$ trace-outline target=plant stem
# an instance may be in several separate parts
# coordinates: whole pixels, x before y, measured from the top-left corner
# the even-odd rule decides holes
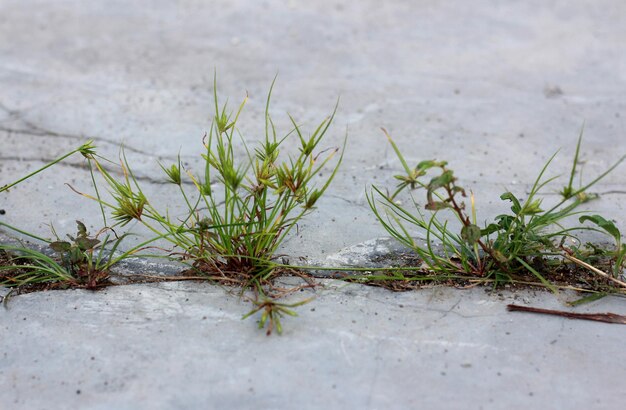
[[[454,193],[450,186],[446,184],[445,188],[454,211],[458,215],[460,220],[465,227],[470,226],[472,223],[469,216],[464,213],[462,208],[457,202],[455,198]],[[500,269],[504,272],[508,271],[503,265],[495,256],[491,247],[487,246],[482,240],[478,239],[476,243],[489,255]],[[479,271],[480,276],[484,276],[485,272],[483,271]]]
[[[62,161],[72,155],[76,153],[81,151],[87,144],[82,146],[56,159],[42,167],[10,184],[0,187],[0,193],[5,191],[31,177]]]
[[[626,288],[626,283],[606,273],[587,263],[568,254],[564,252],[563,257],[579,265],[584,267],[601,276],[614,282],[622,287]]]

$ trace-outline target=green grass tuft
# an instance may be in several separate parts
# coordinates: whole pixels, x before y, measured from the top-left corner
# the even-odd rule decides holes
[[[401,151],[387,132],[383,129],[405,172],[395,177],[399,182],[392,194],[374,186],[367,194],[367,200],[376,217],[391,236],[414,251],[424,262],[428,271],[438,275],[445,274],[471,275],[488,280],[496,285],[517,280],[531,274],[544,286],[556,292],[557,287],[544,277],[544,272],[553,272],[576,260],[590,261],[592,256],[598,254],[597,250],[581,244],[576,232],[590,230],[607,233],[616,243],[614,250],[603,250],[605,266],[610,265],[613,279],[617,279],[623,271],[626,248],[621,242],[621,234],[615,224],[597,215],[590,215],[579,209],[581,205],[595,198],[588,190],[623,161],[624,156],[603,173],[587,184],[574,188],[573,177],[577,170],[582,133],[578,140],[568,185],[561,191],[562,199],[549,207],[539,195],[556,177],[545,177],[555,153],[542,168],[525,200],[518,199],[512,192],[505,192],[500,199],[511,203],[510,212],[497,216],[493,222],[478,227],[473,194],[469,194],[470,206],[468,211],[465,201],[468,196],[465,188],[459,186],[454,173],[445,161],[423,161],[413,168],[408,165]],[[396,200],[397,196],[408,189],[414,208],[403,207]],[[443,213],[453,216],[460,224],[460,231],[451,229]],[[420,189],[425,191],[425,202],[422,206],[411,193]],[[564,227],[565,221],[580,214],[579,225]],[[426,239],[426,245],[420,245],[413,238],[415,233],[421,233]],[[441,243],[442,250],[435,251],[432,242]],[[583,222],[590,222],[596,226],[583,225]]]

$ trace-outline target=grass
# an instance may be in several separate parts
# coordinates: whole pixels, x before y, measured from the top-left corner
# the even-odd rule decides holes
[[[65,248],[66,242],[51,243],[42,238],[14,227],[0,221],[0,226],[4,227],[36,240],[50,243],[52,249],[56,250],[60,254],[58,258],[24,245],[16,245],[0,244],[0,286],[15,288],[35,287],[48,286],[52,284],[60,284],[82,286],[89,288],[95,288],[106,279],[106,273],[110,259],[100,251],[94,257],[94,249],[101,241],[88,237],[85,226],[78,221],[79,233],[74,244],[70,244]],[[21,178],[13,182],[0,187],[0,193],[7,191],[11,188],[44,171],[74,154],[79,153],[85,157],[94,153],[93,141],[91,140],[79,147],[61,156]],[[5,296],[4,301],[8,300]]]
[[[12,292],[19,293],[51,289],[81,288],[91,290],[97,290],[111,285],[110,276],[111,269],[120,262],[132,256],[149,245],[154,239],[150,239],[123,252],[117,252],[119,246],[128,234],[118,236],[111,228],[104,228],[93,236],[88,233],[84,224],[77,220],[77,236],[66,235],[70,241],[58,239],[54,240],[47,240],[4,223],[0,225],[46,245],[43,249],[36,249],[18,242],[18,245],[0,244],[0,286],[11,288],[11,293],[3,298],[5,303]]]
[[[54,240],[48,240],[0,221],[0,226],[46,245],[38,250],[20,243],[16,245],[0,244],[0,285],[21,291],[73,287],[96,289],[109,285],[111,267],[160,241],[167,255],[153,253],[141,256],[159,256],[184,262],[190,269],[169,280],[210,280],[238,288],[254,307],[243,318],[259,316],[259,327],[282,333],[282,317],[298,315],[294,309],[310,301],[306,299],[286,304],[280,298],[312,285],[305,269],[327,269],[280,264],[278,250],[302,219],[311,214],[337,174],[345,149],[321,147],[335,116],[336,108],[308,132],[289,114],[290,129],[280,134],[270,114],[273,81],[265,103],[264,136],[251,148],[237,126],[248,96],[233,110],[218,101],[217,83],[214,79],[214,113],[209,130],[202,139],[201,167],[198,171],[184,167],[180,157],[174,163],[157,165],[156,170],[167,183],[177,203],[157,204],[145,193],[122,148],[117,162],[98,155],[92,140],[20,179],[0,188],[1,193],[78,152],[85,158],[95,192],[89,193],[70,188],[100,205],[103,228],[92,236],[82,222],[78,221],[76,234],[60,238],[53,229]],[[374,185],[366,194],[371,211],[390,235],[418,255],[419,266],[389,266],[377,269],[357,267],[347,269],[358,273],[348,279],[400,291],[430,283],[473,286],[477,284],[531,286],[541,286],[556,292],[561,288],[594,292],[576,303],[582,303],[612,293],[626,294],[626,283],[621,279],[626,259],[626,246],[615,223],[598,214],[580,209],[598,196],[588,191],[622,162],[624,157],[588,183],[573,184],[579,170],[582,130],[578,139],[567,184],[559,191],[560,200],[548,205],[541,194],[558,178],[546,176],[556,153],[541,168],[524,201],[509,191],[499,197],[510,205],[510,211],[479,227],[473,193],[462,187],[446,161],[426,160],[411,168],[391,136],[383,130],[405,173],[395,176],[398,183],[391,193]],[[129,232],[122,233],[130,222],[139,223],[150,232],[147,240],[123,252],[117,251]],[[582,243],[578,236],[581,231],[601,232],[614,242],[610,247]],[[274,284],[275,278],[289,273],[303,278],[307,284],[285,289]],[[405,208],[397,199],[407,194],[413,206]],[[414,191],[425,192],[423,204],[415,198]],[[420,233],[426,241],[415,241],[415,233]]]
[[[2,300],[6,303],[11,294],[44,289],[82,288],[94,290],[110,285],[109,272],[114,265],[144,249],[154,238],[144,242],[124,252],[116,252],[122,241],[128,234],[119,236],[110,228],[104,228],[92,237],[82,222],[76,220],[77,226],[76,236],[67,235],[69,241],[60,239],[52,227],[56,240],[49,240],[0,221],[0,227],[45,245],[38,249],[30,245],[26,245],[19,239],[16,244],[0,243],[0,285],[13,289]],[[91,140],[86,143],[19,179],[0,188],[0,192],[4,192],[60,162],[74,154],[79,153],[86,158],[95,156],[95,146]]]
[[[155,204],[143,190],[122,150],[118,165],[93,153],[86,157],[95,182],[94,172],[99,174],[109,195],[106,199],[98,187],[94,194],[81,193],[100,204],[106,225],[107,213],[113,221],[113,227],[122,227],[133,221],[140,223],[157,237],[169,242],[171,256],[189,264],[194,275],[201,275],[230,285],[237,284],[243,289],[251,289],[266,302],[284,294],[272,288],[271,281],[281,274],[298,272],[276,262],[278,248],[302,219],[313,211],[317,202],[329,187],[342,161],[343,151],[331,167],[331,162],[340,148],[324,149],[320,146],[334,118],[336,108],[307,134],[292,116],[288,116],[291,126],[287,132],[279,133],[270,115],[270,106],[273,83],[268,94],[265,106],[264,138],[251,149],[245,139],[238,130],[238,121],[247,101],[247,96],[234,111],[218,101],[217,85],[214,81],[214,100],[215,108],[211,126],[203,139],[202,172],[196,173],[183,167],[180,157],[174,164],[159,164],[163,177],[177,191],[178,202],[185,210],[172,216],[169,211],[171,204]],[[280,331],[279,316],[287,312],[282,304],[263,302],[261,307],[268,315],[260,322]],[[298,146],[297,153],[287,154],[282,151],[287,144]],[[109,169],[114,166],[118,167],[116,174]]]
[[[98,155],[91,141],[64,155],[25,177],[2,187],[3,192],[78,152],[86,158],[94,188],[94,194],[81,194],[99,203],[105,228],[91,237],[82,222],[77,222],[77,233],[68,240],[57,237],[51,241],[1,222],[2,227],[48,245],[46,250],[38,250],[22,245],[0,245],[0,285],[20,290],[77,287],[95,289],[109,284],[109,272],[112,266],[158,240],[169,242],[168,257],[188,263],[193,278],[204,278],[252,290],[254,307],[245,318],[263,310],[259,324],[281,332],[280,316],[296,314],[292,309],[309,300],[288,304],[277,302],[279,298],[302,288],[284,289],[274,286],[272,282],[278,275],[289,273],[304,276],[302,272],[276,262],[278,248],[302,219],[312,212],[334,178],[343,158],[343,151],[331,165],[340,148],[320,149],[321,144],[333,120],[337,107],[309,133],[289,114],[290,128],[287,132],[279,133],[270,115],[270,104],[274,81],[270,87],[265,106],[264,139],[251,150],[238,129],[238,121],[247,101],[247,96],[233,112],[218,100],[216,79],[213,84],[215,109],[212,124],[203,139],[202,172],[198,174],[184,168],[179,157],[174,164],[159,164],[164,177],[178,192],[179,203],[185,209],[182,215],[170,216],[168,204],[154,204],[143,191],[122,149],[119,164]],[[123,230],[131,221],[137,221],[153,234],[148,240],[126,252],[116,255],[116,250],[128,233],[117,236],[115,230]],[[283,153],[293,145],[299,147],[296,153]]]
[[[496,216],[495,220],[479,227],[473,193],[460,186],[456,177],[446,161],[425,160],[411,168],[406,161],[400,149],[388,133],[383,130],[405,173],[394,177],[400,182],[392,193],[374,186],[367,194],[368,202],[376,217],[391,236],[416,253],[424,263],[420,275],[409,275],[419,281],[422,276],[442,275],[448,278],[456,276],[465,280],[468,276],[497,285],[505,283],[529,281],[534,278],[535,282],[556,292],[559,284],[551,282],[545,275],[562,277],[565,272],[572,272],[571,263],[589,270],[593,263],[600,263],[611,272],[603,277],[612,285],[617,285],[619,291],[624,291],[626,286],[619,278],[624,267],[626,247],[621,241],[621,234],[615,224],[599,215],[581,211],[581,206],[597,197],[588,190],[624,161],[624,156],[592,181],[575,188],[573,184],[578,165],[582,134],[579,136],[568,185],[561,190],[561,199],[553,204],[546,204],[540,195],[558,177],[546,177],[547,171],[556,154],[551,157],[541,169],[525,200],[519,198],[511,192],[504,192],[499,198],[511,204],[510,212]],[[602,249],[581,243],[577,234],[586,230],[607,233],[615,242],[614,249]],[[413,206],[409,208],[402,206],[396,198],[407,190]],[[412,194],[417,190],[425,191],[425,202],[423,207]],[[369,279],[394,280],[393,275],[400,280],[407,280],[407,276],[397,277],[397,273]],[[413,237],[418,232],[427,239],[423,246]],[[461,228],[456,230],[446,217],[455,218]],[[577,226],[565,226],[574,217],[579,217]],[[434,248],[434,243],[441,244],[441,248]]]

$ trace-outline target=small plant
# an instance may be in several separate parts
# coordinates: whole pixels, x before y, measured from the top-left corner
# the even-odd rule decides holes
[[[28,238],[47,244],[49,251],[37,249],[31,246],[24,245],[19,239],[17,244],[0,244],[0,285],[21,291],[55,288],[78,287],[94,290],[109,284],[109,272],[112,266],[134,254],[148,245],[155,237],[120,254],[116,254],[118,247],[127,234],[118,237],[112,229],[108,228],[103,229],[94,236],[90,236],[83,222],[77,221],[77,237],[67,235],[70,241],[61,240],[52,228],[56,241],[48,240],[0,221],[0,226]],[[52,161],[41,168],[14,182],[0,188],[0,192],[7,191],[12,187],[62,161],[75,153],[79,153],[86,158],[94,158],[96,155],[94,143],[90,140],[76,149]],[[97,239],[103,235],[104,239]]]
[[[413,168],[409,167],[400,150],[388,133],[383,129],[406,174],[394,177],[400,181],[392,195],[374,186],[367,196],[368,203],[382,225],[392,236],[417,253],[424,262],[428,271],[440,274],[472,275],[481,278],[488,278],[495,284],[517,280],[531,273],[546,287],[557,289],[539,272],[554,271],[563,268],[564,260],[574,254],[584,259],[589,253],[575,236],[576,231],[587,230],[606,231],[616,240],[616,249],[612,254],[614,278],[620,274],[624,264],[625,246],[621,244],[620,234],[614,224],[597,215],[583,215],[580,219],[581,224],[586,221],[595,223],[599,228],[584,226],[564,227],[564,220],[581,213],[578,206],[596,197],[588,193],[588,189],[614,169],[623,161],[624,157],[591,182],[578,188],[573,188],[573,177],[576,171],[582,134],[579,138],[569,183],[561,193],[563,199],[551,206],[545,207],[542,199],[538,198],[540,191],[557,178],[543,178],[553,158],[554,154],[540,171],[526,199],[522,201],[511,192],[505,192],[499,199],[511,202],[511,212],[497,216],[494,221],[483,227],[478,227],[473,193],[469,193],[470,209],[466,208],[465,200],[468,196],[466,189],[458,185],[456,177],[445,161],[423,161]],[[426,201],[423,210],[411,194],[411,199],[415,208],[411,211],[396,202],[396,197],[406,189],[411,191],[421,189],[426,190]],[[452,213],[460,225],[460,229],[452,228],[453,224],[441,219],[438,213],[447,211]],[[426,244],[422,245],[412,237],[414,227],[425,234]],[[567,238],[576,245],[565,246]],[[434,248],[433,242],[441,243],[441,248]]]
[[[116,240],[114,245],[110,252],[104,252],[105,246],[109,241],[110,235],[106,235],[103,243],[96,237],[91,237],[88,233],[84,224],[77,220],[77,233],[75,237],[67,235],[71,242],[60,240],[56,234],[57,240],[49,244],[49,247],[56,252],[59,257],[61,264],[68,272],[88,289],[95,289],[100,283],[108,278],[108,273],[110,266],[111,256],[115,251],[123,238]],[[96,250],[99,245],[101,246]]]
[[[336,109],[307,136],[293,117],[289,116],[293,128],[289,132],[279,135],[269,112],[273,83],[267,98],[265,108],[265,137],[251,152],[242,136],[240,146],[246,154],[236,155],[238,135],[237,123],[247,100],[247,96],[235,111],[229,111],[227,104],[220,105],[217,96],[217,84],[214,80],[214,95],[215,111],[210,129],[203,139],[204,151],[202,155],[204,166],[200,175],[182,167],[180,157],[175,164],[160,165],[168,183],[175,186],[185,210],[183,215],[173,216],[166,210],[158,209],[143,192],[123,151],[120,160],[121,179],[107,169],[107,161],[95,155],[88,155],[90,166],[102,176],[112,199],[104,199],[96,189],[96,195],[82,194],[99,202],[103,212],[108,208],[116,225],[123,226],[132,221],[138,221],[157,236],[172,244],[172,255],[190,263],[194,270],[212,277],[221,276],[226,284],[240,284],[244,289],[250,287],[265,295],[263,288],[279,273],[289,271],[274,262],[280,245],[301,219],[314,210],[316,203],[329,186],[338,170],[343,154],[330,170],[325,170],[339,149],[321,150],[319,147],[333,120]],[[282,152],[286,141],[296,139],[299,151],[288,156]],[[190,181],[194,189],[187,188],[184,181]],[[322,171],[328,172],[325,177],[320,177]],[[271,316],[270,324],[278,321]]]
[[[3,244],[0,247],[0,286],[12,288],[19,288],[36,285],[45,285],[53,283],[63,283],[68,284],[74,281],[74,277],[56,260],[52,257],[40,251],[24,246],[14,246]]]
[[[276,301],[275,298],[269,298],[263,295],[261,296],[263,300],[253,300],[252,302],[256,307],[241,318],[245,319],[261,311],[263,311],[258,323],[259,329],[267,328],[266,334],[269,336],[275,327],[278,334],[282,334],[283,329],[280,319],[286,315],[295,317],[298,314],[292,309],[305,304],[313,300],[310,298],[293,303],[281,303]]]
[[[74,245],[69,245],[67,257],[58,259],[36,249],[22,245],[16,245],[0,244],[0,286],[19,288],[29,286],[48,284],[71,284],[90,288],[94,288],[106,278],[103,265],[103,255],[100,251],[96,260],[92,258],[94,248],[100,241],[88,237],[84,225],[79,221],[79,234]],[[5,191],[34,176],[74,154],[79,153],[85,157],[95,154],[95,148],[91,140],[86,143],[54,160],[44,166],[13,182],[0,187],[0,193]],[[0,221],[0,226],[4,227],[36,240],[45,242],[49,241]],[[60,252],[65,242],[50,243],[52,248]],[[82,268],[85,264],[98,268],[98,274],[94,273],[92,268],[86,271]]]
[[[108,229],[104,229],[94,236],[90,236],[82,222],[77,221],[77,231],[76,237],[67,234],[70,241],[61,241],[53,230],[53,234],[58,237],[56,241],[50,241],[17,229],[1,222],[0,225],[47,244],[51,252],[47,252],[22,245],[14,245],[0,244],[0,251],[4,263],[0,267],[0,286],[16,288],[25,288],[34,286],[41,288],[78,287],[94,290],[109,284],[109,273],[112,266],[134,254],[147,243],[142,244],[126,252],[116,255],[116,251],[125,236],[113,238]],[[96,237],[104,235],[102,241]]]
[[[205,164],[203,175],[199,176],[183,168],[180,161],[167,167],[160,165],[170,183],[176,186],[186,208],[184,217],[178,219],[156,209],[142,191],[125,156],[122,156],[121,169],[124,176],[121,181],[107,170],[96,156],[90,156],[89,160],[102,175],[114,200],[108,203],[99,196],[91,197],[110,210],[116,225],[125,225],[135,219],[182,250],[182,257],[193,261],[196,266],[213,271],[251,271],[255,273],[265,270],[286,236],[304,216],[312,211],[336,174],[341,158],[319,187],[314,180],[339,149],[333,149],[328,153],[316,151],[333,119],[335,113],[320,123],[312,134],[306,137],[294,119],[290,116],[294,129],[279,138],[269,114],[269,95],[267,101],[265,114],[266,128],[265,139],[252,155],[241,141],[247,152],[244,159],[235,157],[236,123],[247,100],[242,102],[236,113],[228,112],[226,104],[220,109],[215,90],[216,111],[210,131],[204,140],[205,153],[201,155]],[[280,160],[282,143],[293,134],[300,142],[299,154]],[[185,174],[195,186],[195,192],[189,193],[182,182]]]

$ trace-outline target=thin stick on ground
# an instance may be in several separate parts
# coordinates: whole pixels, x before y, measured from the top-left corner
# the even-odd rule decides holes
[[[509,311],[517,311],[552,315],[564,317],[570,319],[576,319],[596,321],[607,323],[622,324],[626,324],[626,316],[610,313],[578,313],[531,307],[509,304],[507,307]]]

